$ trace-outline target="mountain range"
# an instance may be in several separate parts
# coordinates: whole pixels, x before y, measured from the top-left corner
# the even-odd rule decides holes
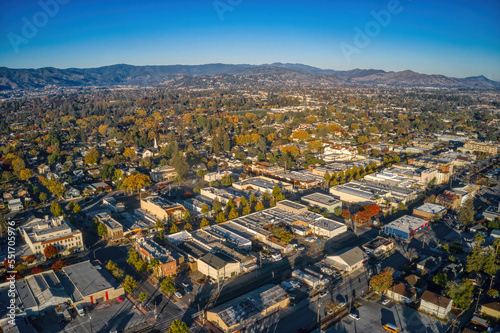
[[[75,68],[59,69],[51,67],[35,69],[13,69],[5,67],[0,67],[0,91],[25,90],[58,87],[76,87],[129,85],[140,86],[162,86],[176,88],[223,88],[262,87],[266,86],[279,87],[331,87],[365,85],[376,85],[416,87],[459,88],[500,89],[500,82],[490,80],[483,76],[460,78],[449,77],[442,75],[434,75],[422,74],[409,70],[396,72],[371,69],[357,69],[342,71],[323,69],[301,64],[279,63],[256,65],[240,64],[236,65],[219,64],[189,65],[140,66],[121,64],[94,68]]]

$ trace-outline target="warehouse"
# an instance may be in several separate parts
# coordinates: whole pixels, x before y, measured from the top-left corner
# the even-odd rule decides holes
[[[429,203],[424,203],[424,204],[418,207],[413,209],[413,215],[420,217],[421,217],[427,220],[434,221],[440,218],[445,214],[446,214],[447,208],[443,206],[435,204]]]
[[[320,193],[315,193],[302,197],[301,200],[313,207],[318,207],[322,209],[326,209],[328,212],[333,213],[337,208],[342,209],[342,203],[339,198],[333,196]]]

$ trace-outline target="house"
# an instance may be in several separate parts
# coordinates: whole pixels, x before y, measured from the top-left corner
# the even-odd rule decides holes
[[[383,237],[379,236],[378,237],[362,245],[363,248],[367,254],[372,256],[379,257],[392,250],[394,246],[394,242],[393,241]]]
[[[420,311],[436,316],[440,318],[446,318],[451,309],[452,305],[452,300],[448,298],[432,292],[425,290],[421,296],[421,300],[419,310]]]
[[[422,293],[427,287],[427,282],[422,278],[414,274],[411,274],[404,278],[405,283],[409,286],[415,289],[418,293]]]
[[[463,264],[458,263],[451,263],[447,265],[441,270],[441,271],[447,275],[448,281],[458,280],[457,279],[462,275],[464,268]]]
[[[50,167],[45,164],[40,164],[42,165],[38,166],[38,173],[41,175],[43,175],[49,172],[50,172]]]
[[[77,198],[81,196],[81,191],[75,188],[76,187],[68,186],[66,192],[64,193],[64,197],[68,199]]]
[[[421,274],[431,274],[438,270],[441,267],[442,261],[440,257],[433,257],[431,256],[417,263],[417,271]]]
[[[499,319],[500,317],[500,302],[492,302],[490,303],[482,304],[480,308],[480,313],[483,315],[497,319]]]
[[[145,158],[152,158],[154,155],[153,151],[149,149],[145,149],[142,153],[141,157],[144,159]]]
[[[392,299],[397,302],[410,303],[416,300],[416,298],[417,294],[414,288],[410,287],[403,283],[400,283],[395,285],[390,288],[389,289],[386,294],[387,297]]]
[[[368,256],[365,253],[360,247],[355,247],[350,249],[345,249],[338,252],[335,255],[329,256],[325,259],[326,263],[336,268],[341,271],[345,274],[349,274],[358,269],[364,266],[367,261]]]
[[[20,211],[25,208],[24,207],[20,198],[16,198],[7,201],[10,212],[16,212]]]

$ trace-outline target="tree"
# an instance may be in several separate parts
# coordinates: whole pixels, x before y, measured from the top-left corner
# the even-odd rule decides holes
[[[125,292],[130,293],[137,287],[137,283],[135,279],[129,275],[128,274],[125,278],[124,282],[121,284],[124,289]]]
[[[443,288],[445,288],[448,282],[448,279],[446,274],[442,272],[438,272],[434,277],[432,281],[436,284]]]
[[[177,319],[173,321],[168,331],[168,333],[189,333],[189,329],[185,323]]]
[[[183,214],[183,220],[187,222],[190,221],[191,221],[191,216],[189,210],[186,209]]]
[[[29,264],[33,263],[36,259],[36,257],[33,253],[32,255],[27,256],[25,260],[28,264]]]
[[[78,214],[82,212],[82,210],[80,206],[77,204],[79,203],[75,203],[73,207],[73,212],[76,214]]]
[[[252,193],[250,197],[249,201],[251,205],[255,204],[257,201],[257,199],[254,193]]]
[[[215,199],[212,203],[212,210],[217,213],[218,212],[222,211],[222,206],[220,201],[216,200]]]
[[[382,272],[377,275],[373,276],[370,280],[370,284],[371,288],[378,292],[383,294],[384,293],[393,285],[393,279],[394,269],[390,268],[391,267],[386,267]]]
[[[338,301],[334,301],[334,302],[329,301],[325,303],[325,308],[328,312],[332,312],[333,313],[337,310],[339,306],[339,302]]]
[[[141,292],[139,296],[138,301],[142,303],[143,302],[147,299],[149,295],[145,292]]]
[[[43,272],[43,268],[39,267],[36,267],[31,270],[31,274],[37,274]]]
[[[464,225],[468,225],[473,223],[474,221],[474,216],[476,212],[475,212],[472,198],[468,198],[462,205],[459,209],[458,214],[458,219],[457,217],[458,222]]]
[[[48,259],[49,259],[57,255],[58,253],[58,252],[57,248],[52,245],[48,245],[48,246],[44,248],[44,256]]]
[[[125,177],[125,178],[122,183],[122,187],[126,190],[130,192],[137,191],[144,188],[149,185],[151,184],[151,182],[150,177],[144,174],[133,174],[129,176]]]
[[[372,217],[375,216],[380,213],[380,207],[376,204],[369,204],[371,205],[367,205],[363,206],[363,208],[368,214],[368,215]]]
[[[234,207],[230,210],[230,211],[228,215],[228,219],[234,219],[238,217],[238,213],[236,211]]]
[[[499,295],[499,291],[495,289],[491,289],[489,290],[488,290],[487,294],[489,295],[487,296],[494,297],[498,297]]]
[[[171,278],[167,276],[161,282],[160,287],[163,292],[167,294],[173,294],[176,290],[174,283]]]
[[[100,155],[98,150],[95,148],[91,148],[85,155],[84,160],[86,164],[91,165],[95,165],[98,163]]]
[[[155,223],[155,229],[158,231],[164,228],[163,222],[159,219],[157,219]]]
[[[110,260],[109,260],[106,266],[106,269],[110,272],[111,272],[117,268],[117,265]]]
[[[446,292],[447,296],[451,298],[455,306],[464,310],[468,309],[471,303],[471,299],[473,295],[474,286],[471,280],[465,279],[459,283],[452,281],[448,282]]]
[[[123,277],[123,270],[119,268],[114,269],[111,273],[112,273],[112,274],[115,278],[119,278]]]
[[[204,203],[201,206],[201,213],[205,215],[206,215],[210,212],[210,208],[209,208],[208,204]]]
[[[251,210],[250,206],[247,206],[243,207],[242,211],[242,215],[247,215],[251,213]]]
[[[341,216],[345,219],[349,219],[351,215],[349,211],[350,210],[344,209],[342,212]]]
[[[337,216],[341,216],[342,214],[342,208],[338,207],[334,210],[334,214]]]
[[[216,223],[221,223],[226,221],[227,220],[225,216],[224,212],[221,211],[216,217]]]
[[[240,206],[245,207],[249,204],[248,203],[245,197],[241,196],[243,197],[240,197]]]
[[[200,227],[201,228],[205,227],[209,225],[209,221],[205,218],[204,218],[201,220]]]
[[[106,226],[102,223],[99,223],[99,224],[97,228],[97,232],[99,237],[104,238],[107,234],[107,230]]]
[[[123,153],[123,156],[129,160],[136,157],[137,155],[134,149],[127,147],[126,147]]]
[[[262,202],[263,201],[259,201],[255,206],[255,211],[260,211],[264,210],[264,206]]]
[[[50,208],[52,213],[55,217],[58,217],[62,215],[63,213],[63,211],[61,207],[58,202],[53,201]]]
[[[175,223],[173,224],[172,225],[170,229],[170,234],[173,234],[179,232],[179,230],[176,224]]]
[[[67,266],[67,262],[62,260],[59,260],[55,262],[51,267],[54,271],[60,271],[63,267]]]
[[[184,226],[184,230],[188,231],[188,232],[193,230],[192,225],[190,223],[186,223]]]
[[[20,179],[25,180],[27,180],[32,177],[33,174],[31,170],[25,168],[20,171]]]
[[[232,175],[227,174],[223,176],[221,180],[221,184],[224,186],[231,186],[234,182],[235,180],[230,176]]]

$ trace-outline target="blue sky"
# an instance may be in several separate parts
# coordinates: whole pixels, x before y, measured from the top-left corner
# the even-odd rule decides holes
[[[50,66],[61,68],[76,67],[95,67],[120,63],[140,65],[199,64],[220,62],[259,64],[277,62],[302,63],[322,68],[337,69],[370,68],[396,71],[409,69],[428,74],[441,74],[458,77],[482,75],[500,82],[500,2],[496,0],[472,1],[456,0],[452,1],[410,0],[332,1],[216,0],[149,1],[125,0],[116,1],[74,0],[4,0],[0,5],[0,66],[15,68],[36,68]],[[389,13],[382,25],[375,20],[373,13]],[[44,10],[42,4],[51,4],[49,16]]]

